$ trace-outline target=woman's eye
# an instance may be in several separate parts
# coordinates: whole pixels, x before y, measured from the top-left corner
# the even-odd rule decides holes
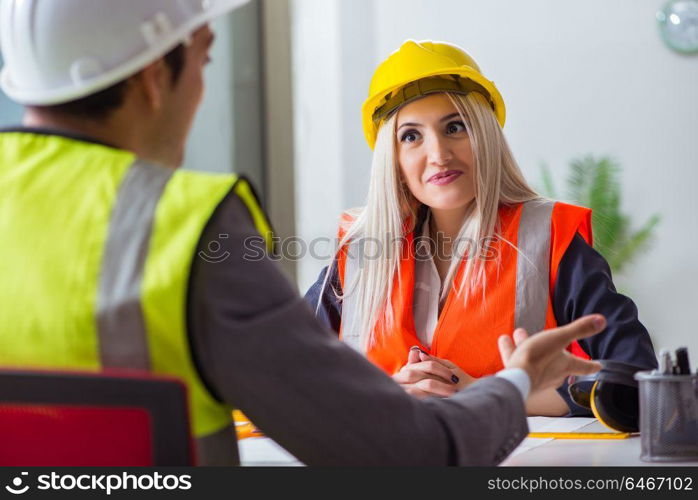
[[[401,136],[400,141],[409,143],[417,141],[419,138],[419,133],[413,130],[408,130]]]
[[[459,121],[454,121],[456,122],[450,122],[447,126],[447,130],[446,128],[447,133],[452,134],[454,134],[467,131],[463,123]]]

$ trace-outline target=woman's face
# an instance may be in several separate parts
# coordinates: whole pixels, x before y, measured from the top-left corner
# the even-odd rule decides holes
[[[397,116],[397,141],[398,161],[403,178],[411,192],[419,202],[438,210],[454,210],[466,207],[474,198],[474,158],[469,137],[462,120],[456,108],[445,94],[433,94],[408,104],[399,110]]]

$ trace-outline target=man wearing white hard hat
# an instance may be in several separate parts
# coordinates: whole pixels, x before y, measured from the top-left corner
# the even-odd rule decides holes
[[[529,392],[555,386],[569,373],[590,373],[599,365],[571,357],[562,350],[574,339],[600,332],[604,318],[591,316],[566,327],[532,337],[515,348],[508,337],[502,342],[507,368],[446,400],[418,401],[315,322],[314,315],[269,259],[245,260],[243,242],[251,236],[268,243],[271,230],[249,184],[235,176],[179,171],[187,135],[203,93],[203,71],[213,37],[207,22],[245,2],[235,0],[0,0],[0,38],[5,64],[1,76],[2,90],[27,109],[22,126],[0,132],[0,318],[0,364],[57,369],[132,369],[176,376],[187,384],[200,464],[235,464],[239,459],[229,409],[240,408],[267,434],[307,464],[497,464],[527,435],[524,402]],[[223,259],[206,258],[211,243],[219,246]]]

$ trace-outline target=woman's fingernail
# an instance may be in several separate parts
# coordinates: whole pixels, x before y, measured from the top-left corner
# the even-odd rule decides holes
[[[598,329],[603,328],[605,325],[605,320],[602,316],[598,316],[594,318],[593,323],[594,327]]]
[[[457,375],[453,375],[452,374],[451,379],[453,383],[458,383],[459,381],[459,377],[455,376]]]
[[[421,352],[421,348],[420,350],[419,346],[413,346],[409,349],[412,350],[416,350]]]

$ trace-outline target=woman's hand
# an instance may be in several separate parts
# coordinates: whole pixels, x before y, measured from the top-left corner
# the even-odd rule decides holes
[[[457,391],[466,387],[476,380],[470,376],[453,363],[447,360],[428,355],[415,346],[409,352],[407,364],[400,369],[393,377],[408,393],[419,398],[432,397],[449,397]]]
[[[467,387],[477,380],[477,379],[464,372],[459,366],[449,360],[440,358],[426,354],[420,350],[419,352],[421,361],[430,360],[435,361],[443,365],[447,368],[450,369],[453,375],[451,379],[455,386],[456,391],[461,390]]]

